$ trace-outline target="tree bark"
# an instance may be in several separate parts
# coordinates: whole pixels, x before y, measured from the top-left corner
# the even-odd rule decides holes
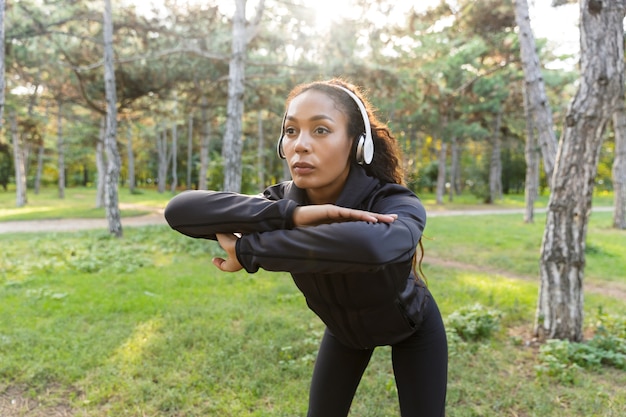
[[[5,97],[5,10],[6,4],[5,0],[0,0],[0,131],[2,130],[4,117]]]
[[[494,203],[498,200],[502,200],[502,172],[501,149],[501,138],[500,134],[502,115],[502,111],[499,111],[496,116],[495,124],[494,128],[492,146],[492,150],[490,159],[489,182],[489,203]]]
[[[535,333],[540,338],[553,338],[580,341],[583,337],[583,284],[585,261],[585,245],[588,222],[591,212],[593,189],[605,126],[613,115],[623,94],[624,86],[624,62],[623,39],[624,0],[613,0],[601,2],[595,0],[582,0],[580,4],[581,50],[580,66],[581,74],[578,90],[571,103],[566,116],[564,129],[559,144],[541,251],[540,266],[540,289],[535,324]]]
[[[538,196],[539,184],[539,149],[536,142],[534,123],[530,111],[528,100],[528,95],[526,89],[523,89],[524,105],[524,110],[526,121],[526,131],[525,154],[526,169],[525,178],[525,200],[524,223],[534,223],[534,205]]]
[[[242,175],[242,149],[243,145],[242,134],[242,120],[244,108],[244,92],[246,41],[246,21],[245,14],[246,0],[235,0],[236,8],[233,18],[232,43],[232,54],[229,65],[229,76],[227,110],[227,118],[222,151],[222,155],[224,163],[224,183],[223,187],[225,191],[241,192]]]
[[[534,36],[531,27],[527,0],[515,0],[515,16],[518,27],[518,36],[520,44],[521,59],[525,82],[525,88],[528,95],[528,102],[530,110],[538,136],[538,140],[542,153],[545,173],[548,179],[552,179],[558,143],[555,134],[552,113],[546,93]]]
[[[247,44],[255,36],[264,7],[264,0],[259,1],[254,22],[248,26],[245,14],[246,0],[235,0],[236,8],[233,18],[232,43],[232,53],[229,65],[229,78],[227,108],[227,118],[222,151],[222,155],[224,162],[224,191],[240,192],[242,179],[242,150],[243,146],[242,129],[242,121],[244,109],[244,99],[245,63]]]
[[[105,210],[109,228],[109,232],[117,237],[121,237],[123,233],[118,198],[118,186],[121,164],[121,160],[117,146],[117,104],[116,85],[114,69],[113,36],[113,28],[111,0],[105,0],[105,4],[103,16],[104,58],[104,78],[106,102],[107,102],[106,109],[105,149],[107,157],[107,167],[105,187]]]
[[[626,109],[624,105],[624,97],[619,100],[619,107],[613,115],[613,125],[615,136],[615,155],[612,168],[612,176],[614,192],[614,202],[613,227],[621,230],[626,229]]]
[[[211,127],[208,115],[208,102],[205,95],[202,97],[201,114],[201,127],[202,131],[201,133],[200,164],[200,168],[198,176],[198,189],[205,190],[208,188],[207,181],[207,176],[209,161],[209,149],[210,143]]]
[[[62,103],[60,99],[57,102],[57,155],[58,177],[58,197],[63,200],[65,196],[65,187],[66,183],[65,174],[65,146],[64,142],[62,125],[63,121],[62,114]]]
[[[156,135],[158,159],[157,188],[159,193],[163,193],[165,190],[168,168],[169,157],[168,153],[167,140],[167,128],[164,126],[161,132],[158,127],[157,125]]]
[[[171,155],[171,160],[172,180],[170,189],[172,193],[175,193],[176,189],[178,185],[177,168],[177,156],[178,140],[177,123],[175,120],[172,125],[172,139],[170,157]]]
[[[21,207],[25,206],[27,202],[27,197],[26,190],[27,188],[23,154],[21,146],[17,124],[17,115],[13,111],[10,116],[11,132],[11,136],[13,144],[14,167],[15,169],[16,195],[16,206]]]
[[[186,189],[191,191],[192,187],[192,173],[193,159],[192,161],[193,155],[193,114],[190,113],[188,119],[188,126],[187,157],[187,166]]]
[[[264,142],[263,119],[263,115],[261,110],[258,110],[257,115],[258,146],[257,149],[257,162],[258,182],[259,186],[258,187],[259,191],[263,191],[265,187],[265,147]]]

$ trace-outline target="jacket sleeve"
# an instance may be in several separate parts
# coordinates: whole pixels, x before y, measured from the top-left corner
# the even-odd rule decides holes
[[[190,237],[211,239],[216,240],[216,233],[239,233],[244,234],[262,232],[280,229],[289,229],[293,227],[293,212],[298,204],[290,200],[282,200],[274,201],[258,196],[250,196],[228,192],[200,191],[187,191],[176,196],[167,204],[164,214],[169,225],[175,230]]]
[[[425,227],[426,213],[419,199],[412,193],[382,197],[380,200],[364,209],[382,213],[394,213],[398,215],[398,219],[392,223],[347,222],[269,231],[265,232],[245,234],[237,241],[237,256],[243,267],[249,272],[255,272],[260,268],[272,271],[287,271],[293,273],[328,273],[369,272],[384,268],[387,264],[410,261]]]

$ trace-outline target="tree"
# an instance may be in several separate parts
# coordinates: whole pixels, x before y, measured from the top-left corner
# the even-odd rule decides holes
[[[587,227],[592,205],[593,188],[604,129],[616,110],[624,90],[624,53],[623,38],[624,0],[603,1],[588,0],[580,2],[581,30],[581,56],[580,61],[581,75],[578,89],[569,107],[558,148],[541,250],[540,267],[541,280],[535,325],[535,332],[538,337],[564,339],[582,341],[583,309],[583,284],[585,261],[585,246]]]
[[[5,6],[5,0],[0,0],[0,132],[3,126],[3,122],[5,102]]]
[[[518,29],[518,37],[520,45],[520,53],[525,82],[523,90],[527,121],[527,137],[526,162],[528,167],[526,179],[527,186],[526,193],[526,201],[525,222],[533,222],[533,206],[537,193],[539,178],[535,151],[535,132],[537,132],[537,141],[542,152],[546,177],[551,179],[554,168],[557,146],[557,140],[554,132],[552,112],[547,96],[543,79],[536,45],[530,22],[528,4],[526,0],[515,0],[515,16]]]
[[[615,136],[615,155],[612,169],[612,173],[614,193],[614,202],[613,227],[617,229],[626,229],[626,109],[624,105],[624,97],[619,100],[619,106],[613,115],[613,128]]]
[[[118,190],[117,186],[121,167],[121,160],[117,146],[117,102],[114,66],[113,41],[113,28],[111,0],[105,0],[104,4],[103,21],[104,56],[104,78],[106,101],[105,151],[107,156],[107,163],[105,189],[105,210],[109,228],[109,232],[117,237],[121,237],[123,233],[118,198]]]
[[[242,126],[246,52],[248,44],[256,34],[264,6],[264,0],[259,0],[254,21],[248,28],[245,14],[246,0],[236,0],[236,9],[233,18],[232,45],[232,53],[229,66],[229,75],[226,130],[224,136],[222,151],[224,162],[224,190],[237,192],[241,192],[242,168]]]

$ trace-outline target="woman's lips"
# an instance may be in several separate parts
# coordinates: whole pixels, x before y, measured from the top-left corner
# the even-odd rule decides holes
[[[292,165],[293,172],[299,175],[305,175],[310,173],[314,170],[314,166],[310,164],[301,162],[299,162]]]

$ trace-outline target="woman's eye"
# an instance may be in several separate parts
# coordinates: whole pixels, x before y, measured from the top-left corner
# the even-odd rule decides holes
[[[285,130],[285,134],[290,136],[295,134],[296,131],[295,128],[291,127],[286,127]]]
[[[327,128],[323,127],[319,127],[315,129],[315,133],[319,135],[321,135],[329,133],[329,130]]]

